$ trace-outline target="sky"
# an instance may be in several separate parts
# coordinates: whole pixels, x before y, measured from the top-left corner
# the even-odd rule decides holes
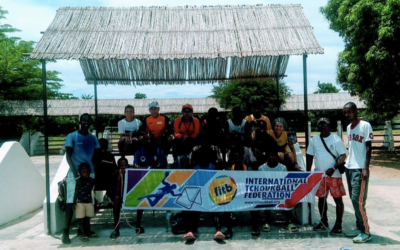
[[[338,55],[344,48],[344,43],[337,33],[329,29],[329,24],[320,12],[319,8],[326,5],[327,0],[312,1],[308,0],[203,0],[184,1],[180,0],[55,0],[0,0],[0,6],[9,12],[4,19],[0,21],[2,24],[6,23],[22,31],[12,34],[24,40],[38,42],[42,36],[40,32],[45,31],[55,17],[57,9],[61,7],[80,7],[93,6],[116,7],[145,6],[154,6],[217,5],[294,4],[301,4],[304,12],[310,23],[320,44],[324,50],[324,54],[308,55],[307,61],[308,93],[312,93],[317,90],[318,81],[323,82],[336,83],[336,64]],[[156,86],[152,85],[144,86],[98,85],[98,99],[133,99],[136,92],[146,94],[148,99],[173,98],[198,98],[210,96],[213,84],[198,85],[189,84],[181,85]],[[55,63],[47,63],[47,69],[59,71],[64,85],[60,91],[64,93],[71,93],[77,97],[94,93],[93,86],[87,84],[78,61],[70,60],[60,60]],[[303,56],[291,56],[287,68],[285,82],[292,90],[294,94],[304,94],[303,79]]]

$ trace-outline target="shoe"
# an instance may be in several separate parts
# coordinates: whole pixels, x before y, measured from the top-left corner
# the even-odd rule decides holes
[[[321,222],[318,224],[316,225],[318,226],[313,227],[313,231],[322,231],[327,230],[329,229],[329,225],[327,223],[325,224]]]
[[[361,232],[359,229],[353,229],[355,230],[343,231],[343,234],[347,237],[354,237],[358,236]]]
[[[356,243],[364,243],[371,240],[372,239],[372,235],[371,234],[367,234],[361,233],[359,235],[354,238],[353,237],[353,242]]]
[[[298,229],[296,225],[292,223],[290,223],[287,225],[287,229],[291,232],[298,232]]]
[[[70,244],[71,242],[70,238],[69,237],[69,230],[66,229],[65,228],[61,239],[63,244]]]
[[[113,239],[115,239],[119,237],[120,235],[119,231],[114,231],[110,234],[110,238]]]
[[[225,235],[219,231],[217,231],[214,236],[214,240],[219,241],[221,241],[225,239]]]
[[[333,228],[331,229],[330,234],[331,235],[341,235],[339,236],[343,235],[342,230],[342,228],[340,224],[335,224]]]
[[[267,223],[263,225],[261,230],[264,232],[270,232],[270,225]]]
[[[225,239],[231,239],[233,237],[233,233],[231,229],[227,229],[223,234],[225,235]]]
[[[139,226],[141,227],[137,227],[135,228],[136,234],[141,234],[145,233],[145,230],[143,226]]]
[[[259,236],[260,234],[260,230],[257,228],[253,228],[251,234],[253,236]]]
[[[82,242],[88,242],[89,240],[89,238],[87,236],[83,235],[82,235],[79,237]]]
[[[183,238],[185,241],[189,241],[194,240],[196,239],[192,232],[189,232],[183,236]]]

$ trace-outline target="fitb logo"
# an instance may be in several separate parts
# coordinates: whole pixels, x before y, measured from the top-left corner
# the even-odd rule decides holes
[[[215,204],[220,205],[225,205],[231,202],[234,198],[237,192],[237,186],[233,178],[226,176],[219,176],[212,181],[209,187],[209,196],[210,198]]]

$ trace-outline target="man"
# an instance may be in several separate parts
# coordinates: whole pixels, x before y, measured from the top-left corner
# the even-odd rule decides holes
[[[373,140],[373,131],[371,126],[368,122],[359,120],[357,114],[357,107],[353,102],[349,102],[344,105],[343,112],[344,116],[350,123],[347,127],[347,132],[349,155],[345,166],[346,168],[346,175],[350,197],[355,211],[357,229],[343,232],[348,237],[356,237],[352,239],[354,243],[363,243],[371,240],[372,236],[371,237],[365,206],[368,190],[369,174],[370,176],[369,168],[372,149],[371,144]]]
[[[150,115],[145,118],[142,126],[141,130],[147,132],[151,132],[154,136],[157,146],[163,150],[165,157],[167,157],[170,151],[172,143],[172,137],[173,131],[168,117],[159,113],[160,109],[158,101],[153,101],[148,104]]]
[[[95,150],[100,148],[99,142],[95,136],[89,133],[89,127],[92,125],[93,121],[89,114],[86,113],[81,115],[80,120],[80,129],[67,135],[65,143],[66,153],[66,158],[69,166],[69,170],[67,176],[67,202],[65,224],[62,240],[62,244],[70,244],[71,242],[69,235],[69,228],[72,220],[75,191],[77,185],[79,185],[79,165],[86,162],[90,167],[90,177],[94,179],[94,165],[92,159]]]
[[[270,121],[268,117],[261,114],[261,110],[262,110],[260,103],[254,103],[252,110],[253,110],[253,114],[250,115],[245,117],[245,119],[247,122],[247,127],[249,128],[246,128],[247,132],[247,134],[250,134],[252,131],[251,127],[252,121],[264,120],[266,122],[267,126],[267,130],[271,130],[271,125]]]
[[[134,119],[134,107],[131,105],[127,105],[124,111],[126,117],[118,122],[118,134],[120,135],[120,139],[118,143],[118,148],[122,158],[124,158],[126,154],[130,154],[134,155],[136,151],[140,148],[140,142],[142,138],[139,134],[139,129],[142,125],[141,121],[137,119]]]
[[[326,118],[320,118],[317,123],[317,126],[320,132],[320,136],[314,136],[311,140],[308,147],[306,157],[308,158],[307,165],[307,170],[310,170],[315,156],[315,171],[320,171],[325,172],[325,175],[321,181],[316,196],[319,197],[318,203],[318,207],[321,218],[321,222],[312,229],[315,231],[327,230],[329,227],[327,213],[328,210],[327,197],[330,191],[336,205],[336,221],[334,226],[330,232],[331,235],[342,235],[342,219],[344,211],[344,206],[342,196],[346,195],[341,176],[338,166],[343,163],[346,157],[346,148],[343,142],[339,136],[330,133],[330,121]],[[330,152],[328,152],[324,145],[324,141],[327,147]]]

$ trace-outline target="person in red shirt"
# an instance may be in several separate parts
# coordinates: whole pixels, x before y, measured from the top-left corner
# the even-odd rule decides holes
[[[173,150],[174,164],[176,167],[178,156],[189,155],[195,145],[200,132],[200,127],[201,129],[200,123],[198,119],[192,116],[193,114],[193,106],[190,104],[186,104],[182,106],[182,117],[176,119],[174,123],[174,136],[175,138],[172,143]]]

